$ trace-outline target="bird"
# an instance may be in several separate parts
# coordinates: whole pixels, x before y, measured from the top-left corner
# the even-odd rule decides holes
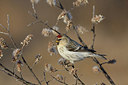
[[[107,56],[103,54],[97,54],[95,53],[96,51],[92,49],[88,49],[88,47],[85,47],[79,44],[79,43],[72,39],[68,36],[65,34],[62,35],[58,35],[57,38],[56,42],[57,46],[57,49],[60,55],[65,59],[69,60],[70,62],[70,63],[74,64],[74,62],[80,61],[86,58],[92,57],[101,58],[106,60],[107,59],[103,56]]]

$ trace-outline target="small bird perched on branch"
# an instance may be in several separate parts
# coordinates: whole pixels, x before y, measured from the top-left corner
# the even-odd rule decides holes
[[[99,58],[106,59],[104,56],[106,55],[98,54],[94,53],[97,51],[90,49],[89,50],[87,46],[86,48],[75,41],[71,39],[71,38],[64,34],[65,35],[58,35],[57,38],[56,42],[57,44],[57,48],[60,55],[64,58],[68,60],[72,63],[76,62],[77,61],[83,60],[84,58],[91,57],[95,57]]]

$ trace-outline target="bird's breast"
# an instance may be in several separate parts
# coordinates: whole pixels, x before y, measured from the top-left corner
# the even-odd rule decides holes
[[[62,47],[60,47],[58,46],[57,48],[60,54],[65,52],[66,50],[67,52],[66,48]]]

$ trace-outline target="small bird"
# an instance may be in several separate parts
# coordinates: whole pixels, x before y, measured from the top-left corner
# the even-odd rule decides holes
[[[57,44],[57,48],[60,55],[64,58],[70,61],[72,64],[77,61],[83,60],[84,58],[91,57],[96,57],[99,58],[97,57],[101,58],[106,59],[104,56],[106,55],[98,54],[94,53],[97,51],[90,49],[89,50],[87,46],[86,48],[75,41],[69,37],[65,34],[63,35],[58,35],[57,38],[56,42]]]

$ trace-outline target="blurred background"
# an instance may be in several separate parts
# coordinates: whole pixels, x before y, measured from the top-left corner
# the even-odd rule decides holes
[[[112,65],[104,65],[104,67],[113,80],[115,81],[116,85],[128,85],[128,52],[127,54],[128,46],[128,20],[127,22],[128,16],[128,0],[89,0],[89,4],[85,6],[78,7],[71,11],[73,17],[73,21],[75,25],[80,25],[84,27],[89,30],[91,29],[91,21],[90,21],[92,17],[92,6],[95,5],[96,7],[96,14],[100,14],[104,15],[105,19],[99,24],[96,27],[96,34],[95,49],[98,53],[107,54],[107,58],[109,59],[113,59],[113,58],[117,60],[117,63]],[[42,59],[33,69],[36,74],[39,78],[43,80],[43,73],[44,65],[47,64],[52,64],[54,68],[62,69],[62,67],[58,64],[58,60],[61,56],[50,56],[47,50],[47,46],[49,41],[51,41],[53,37],[50,37],[52,38],[42,36],[41,33],[42,30],[45,26],[41,24],[36,24],[29,27],[27,27],[27,25],[35,20],[32,16],[28,14],[28,10],[29,11],[33,12],[30,1],[28,0],[0,0],[0,24],[2,24],[7,27],[7,14],[9,14],[10,18],[10,30],[13,37],[18,47],[21,47],[20,42],[24,40],[24,39],[28,34],[32,34],[35,36],[34,37],[31,43],[24,49],[23,53],[25,58],[28,62],[31,67],[34,61],[34,56],[40,53],[43,57]],[[78,73],[80,77],[86,84],[90,85],[94,85],[94,84],[103,82],[109,85],[108,81],[106,79],[102,73],[94,73],[92,69],[92,67],[96,65],[91,59],[85,59],[85,60],[75,63],[76,68],[78,69]],[[42,20],[48,21],[48,22],[51,27],[55,25],[57,17],[61,12],[61,10],[55,7],[51,7],[47,4],[45,0],[40,0],[40,2],[36,5],[36,9],[38,14]],[[22,83],[7,75],[0,71],[0,85],[21,85]],[[14,68],[13,67],[12,59],[12,50],[3,50],[4,54],[3,58],[0,61],[4,65],[10,69]],[[25,64],[22,69],[23,75],[25,79],[29,81],[36,82],[33,77],[32,75],[26,67]],[[90,46],[92,42],[92,32],[88,32],[83,35],[81,35],[83,39],[88,46]],[[67,73],[68,72],[63,71],[52,75],[60,74],[66,77],[66,82],[71,82],[68,84],[75,82],[72,76]],[[72,2],[76,0],[60,0],[66,9],[69,10],[72,6]],[[60,31],[64,33],[65,24],[60,21],[58,26],[60,29]],[[68,33],[69,36],[79,42],[79,41],[74,33],[74,31],[72,31]],[[8,45],[12,48],[12,44],[8,38],[8,37],[0,34],[0,37],[2,37],[6,39]],[[55,85],[61,85],[60,83],[56,83],[53,81]],[[6,31],[1,28],[0,29],[2,31]],[[50,80],[49,76],[47,79]],[[53,85],[52,82],[51,85]]]

